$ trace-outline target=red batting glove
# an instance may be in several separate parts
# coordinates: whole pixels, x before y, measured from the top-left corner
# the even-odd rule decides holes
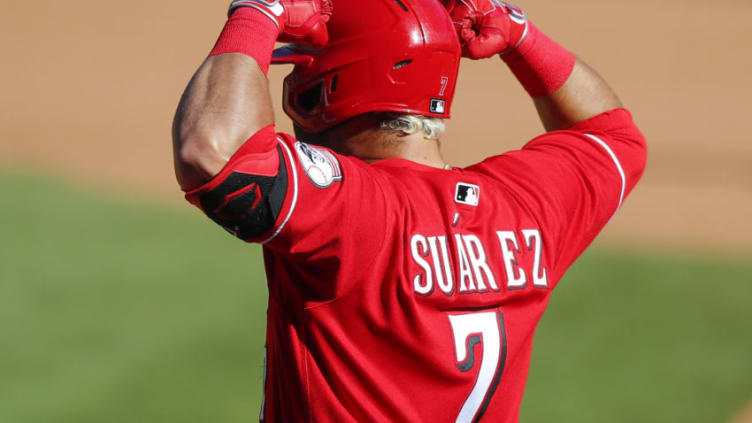
[[[528,32],[528,23],[525,13],[517,7],[498,0],[444,0],[443,2],[453,20],[455,27],[462,42],[463,52],[463,57],[467,57],[475,60],[509,52],[521,44]]]
[[[310,44],[317,47],[325,46],[329,38],[326,26],[332,12],[332,0],[276,0],[272,1],[258,0],[234,0],[230,6],[228,16],[241,7],[250,7],[259,11],[272,20],[279,30],[277,41]]]

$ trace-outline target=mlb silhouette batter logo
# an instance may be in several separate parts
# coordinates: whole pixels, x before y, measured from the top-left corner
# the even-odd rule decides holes
[[[476,185],[461,182],[456,185],[455,200],[458,203],[473,206],[478,206],[479,200],[479,187]]]

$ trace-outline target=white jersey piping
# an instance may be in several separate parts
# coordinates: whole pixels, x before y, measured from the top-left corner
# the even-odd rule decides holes
[[[618,158],[611,148],[602,140],[595,136],[590,134],[583,134],[593,140],[604,148],[610,156],[614,163],[620,175],[622,184],[621,189],[617,210],[621,207],[625,195],[626,185],[626,177],[622,166]]]

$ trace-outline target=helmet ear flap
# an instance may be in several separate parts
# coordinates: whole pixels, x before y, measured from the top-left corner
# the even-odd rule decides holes
[[[295,121],[307,119],[311,117],[320,115],[325,110],[326,97],[324,80],[320,79],[311,85],[301,89],[292,82],[289,75],[285,80],[283,88],[283,105],[285,112],[292,117],[294,112],[293,120]]]
[[[322,105],[323,92],[323,83],[320,81],[315,85],[299,94],[296,100],[296,104],[305,112],[310,113],[314,111],[318,107]]]

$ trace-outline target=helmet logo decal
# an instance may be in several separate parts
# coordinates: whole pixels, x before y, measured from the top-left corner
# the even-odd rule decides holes
[[[445,76],[442,76],[441,79],[441,88],[438,95],[443,97],[449,81],[449,78]]]
[[[433,98],[430,103],[430,111],[431,113],[440,114],[444,114],[446,111],[446,101],[441,99],[437,99]]]

